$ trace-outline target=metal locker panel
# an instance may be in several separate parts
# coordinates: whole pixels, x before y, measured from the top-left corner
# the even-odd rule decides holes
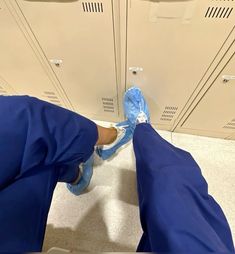
[[[1,75],[6,79],[17,94],[23,94],[32,95],[55,104],[63,106],[63,103],[52,84],[44,69],[37,58],[35,53],[31,47],[11,13],[8,8],[4,1],[0,0],[0,32],[1,36],[0,43],[0,53],[1,57],[0,68]]]
[[[1,76],[0,77],[0,95],[6,96],[10,95],[15,94],[15,92],[5,79]]]
[[[51,63],[53,68],[75,110],[78,112],[94,118],[111,119],[118,116],[116,71],[114,35],[112,8],[112,0],[94,1],[27,1],[19,0],[17,1],[42,48],[47,58]],[[58,64],[55,63],[58,59]]]
[[[230,140],[235,140],[235,133],[233,133],[233,134],[226,137],[225,139]]]
[[[231,140],[235,140],[235,132],[234,134],[226,138],[227,139]]]
[[[228,136],[227,135],[226,133],[216,132],[215,132],[211,130],[201,130],[189,128],[185,128],[181,127],[182,128],[177,128],[175,131],[175,132],[180,133],[188,134],[192,135],[203,136],[215,138],[219,138],[224,139]]]
[[[152,1],[130,0],[129,3],[128,24],[127,53],[128,70],[127,81],[128,85],[136,84],[142,88],[150,106],[152,121],[164,129],[171,129],[179,114],[183,111],[186,104],[195,89],[222,47],[233,28],[235,17],[234,9],[235,2],[231,1],[194,0],[190,1]],[[133,71],[132,67],[138,67],[137,71]]]
[[[235,131],[235,67],[234,69],[235,63],[235,43],[233,49],[233,54],[230,60],[223,69],[217,77],[205,95],[201,99],[182,126],[182,130],[187,129],[192,129],[199,132],[207,132],[216,133],[212,136],[218,137],[222,137],[226,138],[228,135],[232,135]]]

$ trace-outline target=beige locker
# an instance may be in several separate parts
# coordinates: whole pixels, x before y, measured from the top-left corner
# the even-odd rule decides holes
[[[4,78],[0,76],[0,95],[8,96],[9,95],[15,94],[15,92],[12,88]]]
[[[235,132],[234,134],[227,137],[226,139],[235,140]]]
[[[62,101],[56,90],[52,84],[44,68],[41,64],[32,48],[24,34],[18,25],[10,10],[8,5],[6,5],[10,3],[5,1],[0,0],[0,32],[1,36],[0,41],[0,54],[1,58],[0,65],[0,74],[4,77],[14,90],[18,94],[25,94],[35,96],[42,99],[61,106],[65,106]]]
[[[118,92],[116,70],[115,45],[112,2],[111,0],[90,1],[31,1],[17,0],[19,5],[48,60],[51,62],[52,67],[72,105],[76,111],[90,117],[94,118],[110,120],[117,119],[118,113]]]
[[[157,123],[161,128],[170,130],[176,121],[178,115],[185,110],[185,105],[196,88],[203,85],[200,82],[225,42],[233,28],[235,19],[235,14],[234,10],[235,2],[231,1],[194,0],[190,1],[152,1],[130,0],[128,9],[127,68],[127,80],[128,86],[135,84],[142,88],[147,99],[150,104],[151,114],[153,123]]]
[[[225,138],[231,136],[235,133],[235,45],[234,43],[231,49],[232,54],[229,60],[223,68],[221,72],[217,75],[211,85],[195,107],[192,109],[190,114],[184,121],[181,125],[180,131],[182,132],[191,130],[193,133],[198,134],[216,137]]]

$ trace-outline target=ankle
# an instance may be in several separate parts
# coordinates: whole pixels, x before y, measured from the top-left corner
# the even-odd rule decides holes
[[[110,129],[109,143],[106,144],[111,144],[112,143],[117,139],[118,133],[117,129],[113,127],[111,128]]]
[[[108,145],[112,143],[116,140],[118,133],[117,134],[117,129],[112,127],[113,128],[106,128],[98,126],[97,125],[98,129],[99,138],[96,144],[97,145]]]

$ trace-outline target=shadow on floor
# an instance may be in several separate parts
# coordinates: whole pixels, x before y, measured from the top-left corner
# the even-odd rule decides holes
[[[122,201],[132,205],[138,206],[137,184],[136,179],[136,175],[135,171],[123,169],[119,170],[119,176],[118,174],[119,179],[120,180],[118,180],[120,184],[118,190],[118,199]]]
[[[133,244],[121,244],[112,240],[107,229],[107,219],[105,222],[104,205],[103,200],[98,200],[91,208],[79,224],[72,228],[56,228],[51,225],[47,226],[43,250],[47,251],[53,247],[56,247],[72,251],[79,252],[89,251],[94,252],[135,252],[136,248]],[[107,186],[111,187],[110,199],[116,199],[133,206],[138,206],[138,202],[136,178],[136,172],[132,169],[122,168],[116,165],[110,169],[107,165],[103,168],[99,168],[98,170],[102,170],[96,176],[94,180],[88,188],[86,193],[95,192],[97,186]],[[130,220],[130,214],[125,215],[125,209],[129,209],[124,207],[122,225],[129,225],[125,222]],[[120,239],[123,239],[123,235],[128,231],[120,225],[118,229],[117,235],[120,235]],[[95,165],[98,166],[102,166],[103,162],[96,158]]]
[[[70,228],[54,228],[53,225],[48,225],[46,230],[46,234],[43,249],[43,251],[47,251],[53,247],[56,247],[72,251],[80,251],[105,252],[109,251],[110,252],[120,251],[127,252],[131,252],[135,251],[135,246],[125,246],[111,240],[108,233],[107,228],[105,224],[102,206],[101,202],[97,202],[91,209],[83,219],[83,221],[79,224],[78,224],[74,230]]]

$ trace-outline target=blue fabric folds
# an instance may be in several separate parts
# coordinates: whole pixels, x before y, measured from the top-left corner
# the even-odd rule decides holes
[[[136,158],[138,191],[141,223],[143,230],[143,235],[139,244],[137,251],[164,253],[206,253],[210,252],[223,253],[234,253],[234,248],[231,233],[228,223],[220,207],[212,197],[208,193],[208,187],[206,182],[201,173],[200,168],[189,153],[173,146],[158,135],[158,133],[148,124],[141,124],[136,127],[133,141]]]
[[[67,182],[72,182],[77,176],[77,168],[80,163],[85,161],[90,157],[94,150],[94,146],[98,138],[97,126],[89,120],[77,114],[67,110],[31,97],[25,96],[0,96],[0,117],[1,121],[0,128],[0,225],[0,252],[34,252],[41,251],[43,242],[47,218],[54,189],[58,181]]]

